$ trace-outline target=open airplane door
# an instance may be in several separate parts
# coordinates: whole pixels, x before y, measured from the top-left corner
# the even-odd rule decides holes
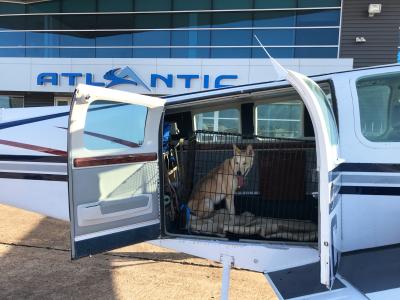
[[[159,155],[159,144],[160,124],[164,109],[165,100],[153,97],[79,84],[75,92],[70,116],[68,132],[68,146],[69,202],[70,210],[72,258],[79,258],[135,243],[158,238],[160,234]]]
[[[286,78],[297,91],[302,98],[312,120],[315,134],[317,151],[317,160],[319,175],[319,195],[320,217],[320,232],[319,241],[321,264],[321,283],[331,288],[333,284],[338,266],[340,256],[340,252],[337,250],[340,239],[340,210],[337,205],[340,200],[338,189],[340,181],[340,174],[333,171],[340,162],[338,158],[338,131],[333,111],[328,99],[322,89],[311,79],[301,74],[287,70]]]

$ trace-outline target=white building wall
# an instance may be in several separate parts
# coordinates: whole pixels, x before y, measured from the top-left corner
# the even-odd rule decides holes
[[[89,73],[96,82],[109,83],[103,77],[107,71],[117,68],[123,69],[127,66],[132,70],[150,87],[151,74],[158,74],[164,76],[173,74],[173,82],[172,87],[168,87],[158,79],[156,87],[152,87],[150,91],[141,85],[125,84],[117,85],[112,88],[141,93],[152,94],[177,94],[204,90],[204,75],[209,75],[210,81],[209,88],[214,88],[215,79],[220,75],[236,75],[238,79],[227,79],[222,81],[222,84],[237,85],[269,81],[277,79],[274,71],[268,59],[124,59],[117,59],[99,58],[91,59],[69,58],[0,58],[0,91],[25,91],[48,92],[73,92],[75,86],[68,83],[68,78],[60,75],[62,73],[82,73],[83,77],[78,79],[76,83],[85,82],[85,74]],[[353,65],[353,59],[278,59],[286,68],[310,75],[340,71],[352,69]],[[58,73],[57,86],[47,82],[43,85],[37,85],[37,78],[40,73],[52,73]],[[176,78],[178,74],[185,75],[199,75],[199,79],[191,80],[190,88],[185,88],[185,80]]]

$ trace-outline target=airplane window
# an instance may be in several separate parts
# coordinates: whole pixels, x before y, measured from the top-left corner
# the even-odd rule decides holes
[[[256,134],[261,136],[272,137],[277,137],[298,138],[303,137],[303,114],[304,106],[302,101],[296,100],[286,101],[274,102],[257,105],[256,110]]]
[[[99,150],[126,149],[140,147],[144,140],[145,126],[147,114],[147,107],[131,104],[102,101],[94,101],[90,106],[86,118],[84,140],[84,146],[90,150]]]
[[[400,80],[400,74],[385,74],[366,77],[357,81],[357,90],[359,101],[360,120],[361,132],[368,140],[376,142],[400,142],[400,107],[398,101],[399,96],[398,91]]]
[[[198,113],[194,115],[195,130],[201,130],[223,132],[236,133],[240,133],[240,113],[239,109],[227,109],[223,110],[220,110],[205,112]]]

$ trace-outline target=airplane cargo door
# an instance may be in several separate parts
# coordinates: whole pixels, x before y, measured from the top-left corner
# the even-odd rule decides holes
[[[320,218],[320,228],[319,243],[321,262],[321,283],[330,288],[333,283],[338,265],[340,254],[338,250],[338,245],[341,230],[339,221],[341,216],[339,207],[340,197],[338,193],[338,188],[340,185],[340,174],[334,170],[340,163],[338,156],[338,144],[339,142],[337,126],[332,108],[327,97],[321,88],[311,79],[301,74],[288,70],[286,76],[286,78],[297,91],[301,97],[309,112],[313,125],[316,139],[317,153],[317,162],[319,174],[319,196]]]
[[[79,85],[75,91],[68,129],[68,163],[72,258],[78,258],[159,237],[160,233],[159,158],[159,131],[165,100],[153,97],[84,85]]]

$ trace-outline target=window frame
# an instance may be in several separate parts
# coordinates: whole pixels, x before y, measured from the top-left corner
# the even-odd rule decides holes
[[[143,139],[142,143],[136,143],[135,141],[127,140],[117,137],[113,137],[113,138],[122,140],[128,142],[128,143],[137,144],[137,146],[133,148],[135,149],[139,149],[143,147],[144,146],[144,142],[146,138],[146,128],[148,125],[149,108],[143,105],[138,104],[134,104],[122,102],[112,101],[115,103],[112,105],[119,105],[124,104],[136,106],[145,107],[146,109],[146,115],[144,120],[143,135]],[[83,138],[83,146],[86,151],[89,151],[93,153],[108,153],[111,151],[117,153],[123,153],[128,152],[129,147],[131,146],[123,145],[123,147],[102,149],[90,148],[87,147],[85,141],[85,135]],[[85,117],[85,127],[86,127],[89,114],[90,105],[91,105],[97,101],[109,101],[107,100],[96,100],[92,102],[91,102],[89,106],[89,108]],[[119,144],[118,142],[112,141],[110,141],[116,143],[114,144]],[[100,135],[103,135],[104,133],[99,132]]]
[[[385,69],[367,70],[371,72],[362,72],[354,75],[350,80],[350,86],[352,102],[352,107],[354,112],[353,116],[354,128],[355,134],[357,138],[361,143],[370,148],[381,149],[396,148],[400,148],[400,141],[372,141],[365,137],[362,131],[361,124],[361,118],[359,100],[357,88],[357,81],[366,78],[370,78],[377,77],[385,75],[393,75],[397,74],[400,76],[400,71],[384,71],[387,69],[383,68]],[[391,104],[390,102],[389,107],[390,110]]]
[[[20,108],[24,108],[25,106],[25,97],[24,95],[10,94],[0,94],[0,98],[1,96],[14,97],[22,98],[22,106],[20,107],[15,107],[3,108],[5,109]]]
[[[293,99],[290,99],[290,95],[283,98],[287,98],[286,100],[274,101],[274,98],[270,99],[260,100],[254,102],[253,113],[253,118],[254,134],[258,136],[259,135],[258,130],[257,108],[262,105],[275,103],[278,102],[287,102],[291,100],[293,101]],[[300,96],[298,100],[302,103],[301,116],[300,123],[301,121],[301,136],[299,137],[276,137],[278,138],[299,139],[305,139],[306,137],[304,136],[305,130],[305,117],[304,113],[305,111],[305,107],[304,103],[301,98]],[[294,92],[294,96],[296,94],[295,90]]]
[[[194,131],[200,130],[202,129],[197,129],[195,117],[195,115],[202,113],[212,112],[224,110],[233,109],[237,109],[239,113],[238,122],[239,120],[239,129],[238,134],[242,134],[242,125],[241,110],[241,106],[239,102],[238,104],[232,105],[224,105],[212,106],[211,108],[201,109],[195,109],[191,110],[191,114],[192,124]]]

